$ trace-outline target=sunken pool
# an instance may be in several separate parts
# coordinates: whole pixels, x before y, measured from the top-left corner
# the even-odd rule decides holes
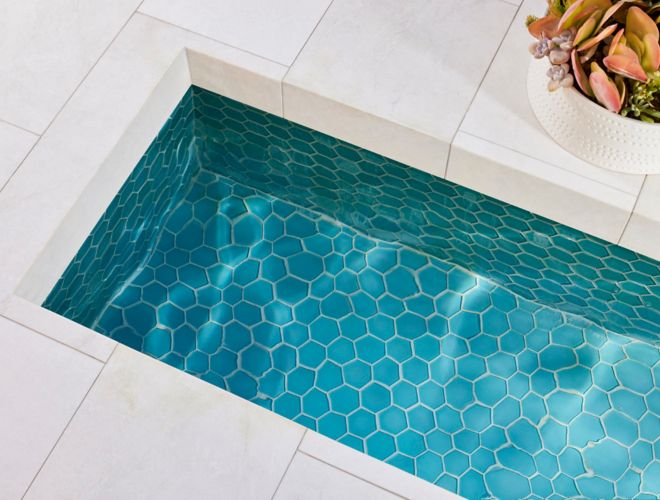
[[[44,307],[379,459],[467,497],[617,497],[655,496],[660,490],[660,354],[660,263],[341,141],[192,86],[133,171],[46,300]]]

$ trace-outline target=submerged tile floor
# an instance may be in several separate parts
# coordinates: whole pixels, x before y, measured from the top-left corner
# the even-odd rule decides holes
[[[498,497],[551,496],[626,497],[659,491],[660,463],[652,457],[658,442],[660,394],[654,379],[660,377],[657,349],[523,299],[483,279],[398,244],[385,243],[357,233],[350,228],[207,171],[201,171],[182,203],[170,214],[150,258],[101,315],[94,327],[107,335],[371,455],[472,499],[488,493]]]
[[[264,161],[264,150],[276,156],[283,142],[263,140],[248,129],[269,116],[225,99],[210,113],[227,127],[211,133],[190,91],[82,248],[45,305],[100,332],[353,447],[471,499],[487,495],[511,499],[529,496],[652,497],[660,491],[658,450],[660,423],[660,357],[657,346],[614,333],[585,319],[516,295],[504,285],[472,274],[450,261],[462,260],[460,241],[450,241],[448,262],[396,242],[385,242],[292,202],[302,190],[307,207],[326,204],[337,218],[352,217],[372,234],[390,219],[360,218],[365,205],[350,188],[370,170],[384,168],[408,182],[407,197],[425,192],[422,177],[436,191],[453,193],[438,212],[469,215],[459,207],[466,201],[498,211],[507,222],[506,206],[418,174],[408,178],[408,168],[318,134],[343,155],[361,154],[351,162],[335,155],[330,172],[312,164],[318,179],[304,192],[305,140],[287,135],[292,146],[278,162]],[[653,262],[622,251],[634,259],[623,288],[601,293],[616,276],[613,267],[628,265],[616,248],[518,210],[537,231],[547,231],[551,240],[568,245],[572,235],[591,253],[604,249],[611,257],[597,282],[595,299],[608,301],[608,320],[625,311],[615,297],[629,297],[626,286],[644,286],[654,300]],[[518,233],[484,212],[470,240],[478,248],[488,248],[489,222],[507,237],[494,243],[509,252]],[[217,169],[238,178],[249,170],[254,181],[283,195],[279,198],[216,173]],[[579,277],[590,271],[583,262],[574,264],[573,290],[593,286]],[[634,303],[643,330],[655,320],[652,309]],[[551,246],[544,257],[552,274],[557,262],[569,256]],[[404,215],[396,236],[418,235]],[[525,258],[516,264],[499,251],[502,268],[524,269]],[[540,291],[552,299],[546,278],[539,276]],[[447,230],[471,227],[453,217]],[[380,214],[388,214],[388,206],[370,205]],[[529,249],[539,232],[520,243]],[[292,126],[290,133],[299,136],[306,130]],[[212,137],[211,147],[199,138]],[[241,143],[241,153],[230,148]],[[284,133],[272,126],[269,133]]]

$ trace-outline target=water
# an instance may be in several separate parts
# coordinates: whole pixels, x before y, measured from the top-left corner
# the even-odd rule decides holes
[[[660,463],[657,450],[660,427],[660,357],[656,345],[612,332],[566,308],[567,299],[538,300],[559,290],[548,284],[530,300],[508,287],[514,280],[500,282],[464,269],[456,243],[451,258],[440,258],[408,237],[416,231],[402,223],[394,238],[369,225],[345,193],[335,197],[335,210],[318,211],[319,206],[286,194],[282,187],[294,184],[290,176],[273,186],[272,175],[248,185],[228,160],[198,143],[206,133],[182,105],[152,146],[49,297],[47,306],[104,334],[368,454],[472,499],[489,494],[499,498],[548,497],[655,497],[660,491]],[[612,310],[646,278],[623,281]],[[632,255],[625,263],[636,274],[654,262]],[[636,337],[647,338],[646,324],[655,317],[639,310],[645,322]],[[356,221],[357,230],[336,219]],[[574,240],[594,246],[586,236]],[[516,264],[504,259],[501,269]],[[541,236],[536,232],[529,237],[537,243]],[[550,245],[546,259],[557,249]]]

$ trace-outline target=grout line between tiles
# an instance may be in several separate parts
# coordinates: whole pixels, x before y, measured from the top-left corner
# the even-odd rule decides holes
[[[643,180],[634,202],[633,206],[628,217],[619,237],[617,240],[616,245],[620,245],[626,230],[631,220],[643,191],[644,186],[649,176],[646,175]]]
[[[398,493],[371,481],[352,472],[344,469],[326,461],[307,452],[299,450],[299,454],[300,453],[320,462],[335,469],[345,473],[353,477],[369,484],[380,489],[388,492],[400,498],[407,498]],[[412,478],[416,477],[411,475]],[[385,462],[382,463],[385,464]]]
[[[333,4],[334,0],[331,0],[321,16],[299,50],[291,63],[288,67],[280,83],[281,91],[282,112],[282,116],[285,117],[284,106],[284,83],[287,76],[290,70],[291,70],[309,41],[324,18],[330,8]]]
[[[303,434],[300,439],[299,442],[290,459],[285,470],[282,475],[271,497],[271,500],[274,499],[283,481],[286,476],[293,461],[296,455],[300,450],[300,446],[302,442],[308,431],[305,427]]]
[[[453,134],[449,144],[449,153],[447,156],[447,160],[442,178],[446,178],[448,173],[449,161],[456,136],[459,131],[485,80],[491,69],[493,63],[500,51],[504,41],[509,34],[514,22],[515,21],[522,6],[522,4],[517,6],[508,2],[503,1],[501,2],[516,7],[515,11],[508,26],[495,51],[493,56],[488,65],[470,101],[462,118]]]
[[[142,0],[140,3],[122,25],[101,53],[94,63],[77,84],[73,90],[42,132],[38,139],[23,159],[13,171],[7,179],[0,187],[0,192],[4,189],[16,174],[22,165],[58,117],[91,73],[113,44],[118,37],[122,32],[138,10],[142,4],[144,0]]]
[[[0,122],[11,126],[28,133],[37,137],[41,137],[39,133],[28,129],[24,127],[5,119],[1,118],[0,117]]]
[[[284,67],[288,67],[287,65],[279,61],[274,60],[257,53],[253,52],[232,44],[226,42],[192,30],[158,17],[138,10],[136,14],[147,17],[158,22],[168,25],[194,35],[231,48],[251,55],[278,65]]]
[[[20,499],[24,499],[40,473],[63,437],[77,413],[100,377],[108,363],[106,361],[102,366],[89,388],[87,390],[60,434],[44,460],[27,487]],[[116,345],[108,359],[109,362],[117,347]]]
[[[40,331],[17,320],[11,317],[6,315],[6,313],[2,313],[0,316],[2,318],[12,322],[30,331],[46,338],[56,343],[73,350],[79,353],[102,363],[106,363],[107,359],[105,360],[83,351],[66,343],[54,338],[47,334]],[[116,344],[113,348],[113,353],[116,346]]]

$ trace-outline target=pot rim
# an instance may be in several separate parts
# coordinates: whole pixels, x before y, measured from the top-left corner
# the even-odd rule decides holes
[[[579,90],[574,83],[571,87],[557,89],[569,92],[576,95],[587,102],[595,109],[604,116],[611,117],[620,120],[622,125],[629,124],[638,127],[642,126],[646,128],[649,127],[654,127],[660,129],[660,122],[652,123],[648,123],[634,118],[623,116],[618,113],[611,112],[599,104],[590,99]],[[532,62],[537,61],[542,61],[547,62],[545,59],[539,60],[532,58]],[[546,89],[547,93],[551,91]]]

